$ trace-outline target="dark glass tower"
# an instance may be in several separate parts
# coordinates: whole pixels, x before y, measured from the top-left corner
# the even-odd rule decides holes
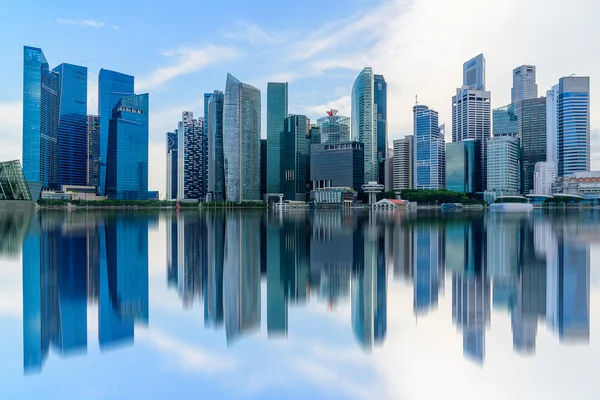
[[[177,191],[178,187],[177,183],[178,163],[178,132],[169,132],[166,134],[167,144],[167,199],[172,200],[177,199]]]
[[[99,184],[99,154],[100,150],[99,135],[99,117],[96,115],[88,115],[87,118],[87,185],[98,188]]]
[[[377,157],[378,165],[382,165],[383,160],[386,158],[387,146],[387,84],[383,75],[374,74],[374,101],[377,111],[376,124],[377,128],[376,132],[377,150]],[[380,183],[384,183],[384,172],[380,166],[378,181]]]
[[[542,97],[525,100],[517,104],[519,117],[518,124],[521,141],[521,165],[522,169],[521,186],[521,193],[528,194],[534,189],[534,175],[536,162],[546,162],[546,99]]]
[[[267,88],[267,163],[267,191],[270,193],[280,193],[282,189],[283,181],[280,174],[281,166],[281,154],[280,135],[284,127],[284,120],[288,115],[288,83],[277,83],[269,82]]]
[[[106,189],[106,170],[108,149],[109,131],[109,122],[112,117],[112,113],[113,109],[119,100],[123,97],[134,95],[134,77],[132,76],[109,70],[101,69],[99,73],[98,94],[100,131],[100,157],[99,178],[100,186],[99,195],[105,195]]]
[[[281,136],[280,142],[281,148],[280,152],[282,156],[281,161],[281,175],[283,178],[282,187],[285,200],[303,201],[307,201],[307,193],[310,175],[310,159],[311,131],[306,116],[300,115],[292,115],[284,120],[284,126]]]
[[[212,201],[225,201],[225,175],[224,164],[223,141],[223,114],[224,94],[220,91],[214,91],[209,100],[208,105],[208,123],[206,123],[208,131],[208,192],[212,198]]]

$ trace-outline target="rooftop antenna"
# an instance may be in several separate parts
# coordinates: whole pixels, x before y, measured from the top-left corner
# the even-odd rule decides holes
[[[418,105],[418,95],[415,95],[415,105]]]

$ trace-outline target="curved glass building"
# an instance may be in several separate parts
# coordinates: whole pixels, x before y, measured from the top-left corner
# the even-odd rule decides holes
[[[321,135],[321,143],[337,143],[350,141],[350,132],[351,130],[350,119],[351,118],[337,115],[338,110],[329,110],[326,117],[319,118],[317,122],[320,127]]]
[[[353,85],[351,98],[352,118],[352,130],[353,140],[363,143],[364,147],[364,166],[365,182],[378,181],[377,144],[377,127],[376,123],[377,117],[377,108],[374,102],[374,76],[371,67],[366,67],[361,72],[356,79]]]
[[[241,82],[229,73],[226,82],[226,88],[224,96],[223,119],[223,139],[224,151],[226,200],[237,202],[252,200],[260,200],[260,145],[261,123],[261,97],[260,90],[250,85]]]

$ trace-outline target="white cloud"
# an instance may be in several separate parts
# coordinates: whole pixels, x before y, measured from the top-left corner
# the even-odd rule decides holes
[[[169,66],[159,68],[147,76],[136,81],[136,91],[146,91],[157,87],[177,77],[193,73],[220,62],[233,59],[237,57],[238,53],[236,49],[229,47],[222,47],[211,45],[200,48],[183,47],[163,52],[163,56],[177,58],[177,62]]]
[[[258,25],[245,21],[238,21],[239,28],[241,29],[228,31],[222,31],[221,34],[224,38],[236,41],[249,43],[255,45],[271,45],[284,43],[296,35],[290,31],[270,32]]]
[[[323,104],[312,106],[306,106],[302,108],[302,111],[313,120],[315,120],[326,115],[326,111],[333,109],[338,110],[338,114],[344,116],[350,116],[351,108],[351,97],[349,94]]]
[[[91,19],[90,20],[78,19],[75,20],[71,19],[57,18],[55,21],[60,24],[66,24],[73,25],[81,27],[104,28],[105,27],[113,29],[119,29],[119,27],[115,25],[109,25],[104,22]]]

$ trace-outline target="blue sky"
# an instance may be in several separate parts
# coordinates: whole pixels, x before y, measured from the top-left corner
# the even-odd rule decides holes
[[[3,55],[3,68],[0,77],[0,159],[21,158],[22,45],[42,47],[52,67],[65,62],[88,66],[88,112],[97,111],[97,73],[102,67],[135,75],[137,92],[150,92],[150,188],[164,192],[165,176],[164,133],[174,128],[184,109],[203,115],[202,93],[224,88],[227,71],[263,91],[263,137],[265,130],[265,90],[267,81],[290,81],[290,112],[307,114],[313,120],[324,115],[327,109],[335,108],[345,115],[350,114],[350,91],[354,78],[364,66],[370,66],[388,80],[388,107],[389,141],[411,133],[414,97],[440,112],[440,122],[446,121],[448,140],[451,134],[451,97],[461,82],[462,62],[483,51],[487,60],[487,86],[492,92],[492,107],[502,106],[510,101],[511,70],[518,65],[530,63],[538,67],[539,96],[562,77],[573,73],[592,76],[592,168],[600,168],[600,134],[593,102],[600,62],[600,42],[591,39],[600,35],[594,16],[600,12],[600,6],[593,0],[573,0],[565,10],[560,0],[509,0],[492,4],[475,0],[444,1],[438,0],[347,0],[283,2],[238,0],[223,2],[171,1],[167,2],[117,1],[88,2],[76,1],[45,2],[26,0],[3,5],[0,11],[0,50]]]

